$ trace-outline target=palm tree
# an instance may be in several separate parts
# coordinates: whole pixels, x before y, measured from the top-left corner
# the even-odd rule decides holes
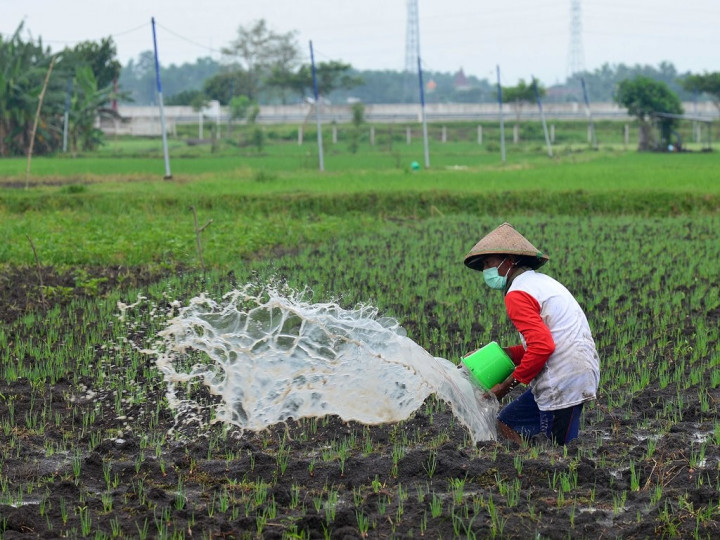
[[[28,147],[38,98],[50,59],[49,51],[44,51],[41,43],[23,42],[20,35],[24,24],[20,25],[10,39],[4,40],[0,35],[0,157],[12,154],[23,154]],[[41,126],[47,131],[48,124]]]
[[[74,155],[79,148],[83,150],[92,150],[102,143],[102,132],[94,126],[97,115],[116,116],[116,112],[106,106],[113,97],[115,93],[110,85],[102,89],[97,89],[97,81],[92,69],[88,64],[75,66],[75,91],[71,101],[69,131],[72,151]]]

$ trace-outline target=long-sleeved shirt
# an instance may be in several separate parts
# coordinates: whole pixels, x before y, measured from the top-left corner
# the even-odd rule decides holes
[[[547,275],[530,270],[518,275],[511,284],[504,299],[509,317],[520,334],[522,344],[509,348],[510,355],[517,367],[513,375],[518,380],[531,386],[538,407],[542,410],[554,410],[569,407],[595,398],[599,381],[599,358],[585,314],[570,292],[561,284]]]

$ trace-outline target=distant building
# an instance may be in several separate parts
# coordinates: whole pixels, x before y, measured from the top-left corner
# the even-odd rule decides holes
[[[454,76],[453,85],[454,89],[459,92],[471,90],[472,87],[467,78],[462,67]]]
[[[578,90],[564,85],[554,85],[546,89],[546,101],[555,102],[570,102],[578,100]]]

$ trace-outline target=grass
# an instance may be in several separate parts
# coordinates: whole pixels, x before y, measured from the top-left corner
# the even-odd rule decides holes
[[[93,186],[93,191],[118,190],[127,191],[126,182],[133,182],[131,191],[146,195],[160,195],[180,188],[189,194],[209,187],[213,194],[230,193],[247,195],[284,192],[331,193],[384,192],[409,189],[413,191],[457,191],[461,192],[547,190],[554,191],[672,191],[717,193],[720,189],[714,180],[713,171],[718,159],[713,153],[660,154],[611,151],[560,152],[553,160],[542,154],[523,152],[509,154],[507,163],[502,164],[497,154],[459,147],[456,153],[444,147],[436,150],[430,171],[411,172],[409,165],[421,148],[396,154],[370,149],[358,154],[343,153],[326,157],[326,172],[319,173],[314,150],[300,152],[296,147],[286,145],[260,155],[202,156],[192,159],[177,158],[171,161],[175,182],[158,183],[164,173],[162,154],[152,158],[136,157],[34,158],[32,172],[32,182],[94,183],[113,183],[121,186],[107,187]],[[0,185],[11,182],[24,184],[26,161],[20,157],[0,160]],[[695,172],[691,182],[681,173],[691,167]]]
[[[413,174],[401,167],[364,167],[350,155],[342,172],[280,169],[302,156],[261,156],[245,168],[231,168],[232,157],[187,159],[201,172],[174,182],[145,179],[148,163],[161,168],[162,161],[111,157],[48,160],[47,178],[68,178],[64,185],[0,189],[0,230],[9,241],[0,244],[0,265],[28,268],[18,295],[39,296],[34,257],[26,236],[33,239],[41,264],[72,268],[73,283],[44,289],[51,306],[27,311],[0,328],[0,506],[0,536],[16,525],[20,506],[41,535],[110,537],[185,537],[236,526],[258,537],[271,532],[290,538],[327,535],[347,526],[360,536],[425,535],[430,537],[553,536],[562,531],[571,536],[716,536],[719,511],[714,495],[719,485],[720,427],[712,411],[720,395],[717,271],[718,189],[713,177],[718,158],[713,154],[662,155],[604,152],[568,153],[553,161],[534,155],[512,155],[509,165],[500,166],[495,155],[465,171],[438,167]],[[176,422],[164,396],[164,380],[145,353],[167,321],[161,313],[203,291],[214,299],[246,280],[284,279],[295,288],[311,287],[316,301],[335,299],[347,306],[368,301],[403,324],[409,337],[433,354],[454,360],[487,341],[516,342],[516,332],[503,317],[502,296],[488,294],[479,275],[462,267],[461,258],[479,237],[503,220],[509,220],[552,257],[546,271],[567,285],[587,312],[602,358],[600,400],[586,406],[582,440],[565,450],[491,443],[472,444],[442,402],[431,400],[409,421],[382,427],[348,425],[331,418],[307,419],[241,438],[218,424],[199,434]],[[132,291],[108,288],[92,269],[95,265],[166,266],[172,274],[161,282]],[[200,275],[190,205],[197,207],[199,224],[214,220],[201,236],[208,273]],[[131,303],[139,292],[147,299],[129,310],[126,322],[118,320],[118,302]],[[206,405],[214,400],[197,384],[188,395]],[[138,177],[121,182],[112,170],[118,162]],[[437,161],[451,163],[464,153],[456,147]],[[89,184],[77,184],[74,175],[87,164]],[[14,160],[1,160],[6,183]]]
[[[1,186],[17,185],[25,161],[18,159],[0,160],[0,233],[11,240],[0,247],[0,264],[31,264],[35,262],[28,238],[36,245],[40,262],[47,265],[110,264],[194,264],[199,255],[189,207],[196,207],[200,224],[213,220],[200,240],[210,265],[220,269],[237,260],[281,245],[287,247],[320,241],[331,234],[384,227],[388,220],[468,213],[494,214],[630,215],[713,214],[720,205],[720,184],[716,180],[717,156],[713,154],[644,154],[617,152],[566,153],[553,160],[535,153],[516,154],[503,166],[494,154],[479,152],[471,157],[459,143],[438,149],[437,162],[455,163],[461,158],[468,164],[458,168],[435,164],[431,170],[412,172],[407,168],[411,156],[403,156],[398,167],[385,162],[392,155],[366,148],[366,153],[337,155],[336,169],[320,173],[311,166],[296,168],[288,160],[299,159],[297,145],[276,146],[264,156],[210,156],[177,160],[176,181],[161,181],[162,160],[137,157],[38,158],[34,161],[32,190]],[[122,141],[137,153],[135,141]]]

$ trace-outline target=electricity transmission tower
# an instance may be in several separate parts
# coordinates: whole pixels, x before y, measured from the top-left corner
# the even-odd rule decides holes
[[[570,44],[568,59],[568,78],[585,70],[582,35],[581,0],[571,0]]]
[[[403,97],[405,102],[411,101],[415,101],[413,98],[416,94],[417,87],[416,80],[418,66],[419,44],[418,0],[407,0],[406,44]]]

